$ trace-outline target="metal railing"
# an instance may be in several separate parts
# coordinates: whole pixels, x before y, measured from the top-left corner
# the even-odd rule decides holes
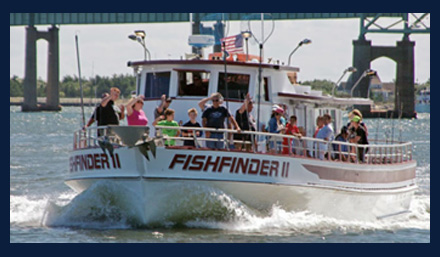
[[[367,145],[336,141],[327,141],[320,139],[305,137],[300,138],[292,135],[252,131],[241,131],[240,133],[235,130],[193,127],[172,127],[156,125],[156,138],[155,142],[160,146],[182,146],[184,141],[194,141],[194,148],[207,148],[209,142],[221,142],[222,149],[237,151],[237,147],[243,151],[258,153],[264,153],[286,155],[294,157],[308,158],[312,158],[330,161],[336,161],[367,164],[391,164],[407,162],[412,160],[412,142],[406,142],[372,141]],[[112,143],[120,146],[124,146],[123,140],[113,134],[109,127],[103,126],[101,127],[91,127],[84,130],[79,130],[74,133],[74,149],[99,147],[98,141],[105,139]],[[192,136],[169,136],[163,133],[163,129],[193,131]],[[223,134],[221,138],[212,138],[206,137],[206,132],[211,133]],[[204,136],[196,136],[195,131],[203,131]],[[234,139],[233,135],[239,135],[243,136],[241,140]],[[168,140],[175,140],[172,143]]]
[[[104,140],[108,140],[112,144],[122,145],[119,139],[114,134],[110,132],[110,128],[107,126],[101,126],[97,127],[89,127],[85,129],[81,129],[74,132],[73,145],[74,150],[80,149],[91,148],[99,147],[99,142]]]

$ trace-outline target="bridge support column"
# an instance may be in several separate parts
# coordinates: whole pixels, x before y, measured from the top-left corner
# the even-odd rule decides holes
[[[52,26],[47,33],[48,33],[48,40],[49,44],[48,49],[48,72],[47,76],[46,99],[46,110],[52,110],[57,111],[62,109],[59,105],[59,35],[59,30],[56,26]]]
[[[47,32],[38,32],[34,26],[28,26],[26,29],[26,48],[25,67],[24,90],[24,98],[22,107],[22,111],[26,112],[29,111],[58,111],[62,109],[59,103],[59,29],[53,25]],[[48,67],[47,76],[46,99],[46,105],[37,105],[37,54],[36,43],[38,39],[44,39],[48,41]]]
[[[36,51],[37,31],[34,26],[28,26],[26,29],[26,38],[25,65],[25,69],[24,86],[23,91],[24,97],[22,107],[22,111],[38,111],[37,102],[37,74]]]
[[[395,61],[397,66],[396,73],[395,98],[395,107],[393,111],[386,116],[391,117],[398,117],[402,112],[402,117],[409,118],[414,117],[414,49],[415,43],[406,38],[398,42],[396,46],[372,46],[371,41],[360,38],[353,41],[353,66],[357,68],[357,72],[353,74],[348,82],[348,90],[350,90],[365,70],[370,69],[371,62],[380,57],[387,57]],[[368,96],[369,84],[370,82],[368,78],[363,78],[353,92],[353,96],[365,98]],[[375,117],[375,115],[371,115],[371,108],[368,106],[354,106],[357,108],[368,117]]]
[[[414,50],[415,42],[405,40],[397,42],[398,59],[397,62],[396,80],[395,99],[395,113],[399,114],[399,116],[402,111],[402,117],[413,117],[415,109],[414,108],[415,99],[414,98]]]
[[[371,41],[364,38],[360,38],[357,40],[353,40],[353,67],[356,67],[357,72],[353,73],[349,82],[349,91],[362,75],[365,70],[370,69],[371,65],[370,61],[371,59],[371,54],[372,48]],[[369,84],[370,81],[367,79],[362,79],[353,92],[353,97],[361,97],[366,98],[367,96]],[[366,105],[361,105],[357,106],[354,106],[354,108],[359,109],[362,113],[371,112],[371,107]]]

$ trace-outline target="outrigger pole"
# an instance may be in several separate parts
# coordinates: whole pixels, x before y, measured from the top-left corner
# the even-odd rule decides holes
[[[260,122],[260,110],[261,96],[261,92],[262,72],[262,55],[264,40],[264,13],[261,13],[261,39],[259,45],[259,64],[258,83],[258,98],[257,117],[257,131],[259,130]]]
[[[83,94],[83,89],[81,81],[81,77],[80,60],[79,52],[78,41],[78,37],[79,36],[75,35],[76,46],[77,58],[78,66],[79,82],[81,99],[81,103],[82,119],[82,127],[85,127],[85,116],[84,111]]]

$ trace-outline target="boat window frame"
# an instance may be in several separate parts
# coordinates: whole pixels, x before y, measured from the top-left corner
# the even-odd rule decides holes
[[[240,97],[236,98],[227,97],[225,92],[225,94],[224,95],[220,90],[220,80],[224,80],[225,79],[221,76],[224,76],[225,72],[223,71],[218,71],[217,74],[217,92],[221,92],[225,100],[236,100],[243,101],[245,98],[246,94],[251,92],[251,83],[253,74],[249,72],[235,72],[237,71],[231,72],[227,72],[228,77],[229,76],[233,74],[234,75],[243,75],[248,76],[247,92],[243,95],[243,98]],[[229,87],[229,82],[228,85],[228,91],[230,90]],[[223,89],[226,90],[226,89],[227,88]],[[229,91],[228,94],[230,93]]]
[[[141,82],[143,82],[143,86],[144,87],[140,86],[140,90],[144,89],[143,90],[143,95],[146,101],[147,100],[156,99],[160,99],[163,94],[170,96],[170,92],[172,79],[172,71],[168,69],[164,69],[166,70],[155,71],[151,70],[144,71],[144,74],[141,76],[145,79]],[[167,87],[167,92],[162,92],[158,94],[160,95],[151,96],[147,96],[146,92],[147,88],[148,76],[150,74],[157,74],[159,73],[168,73],[169,75],[169,79]]]
[[[207,97],[209,94],[211,81],[213,77],[213,73],[211,70],[201,69],[191,69],[175,68],[171,70],[176,73],[176,81],[175,83],[177,87],[176,88],[176,97],[194,97],[198,98],[203,97]],[[206,85],[206,94],[195,95],[185,94],[181,94],[181,84],[179,80],[180,78],[180,74],[183,72],[187,73],[185,75],[191,72],[191,77],[192,83],[194,83],[193,79],[192,75],[193,77],[194,72],[208,74],[208,81],[203,81],[204,85],[205,87]],[[202,80],[207,79],[202,76]],[[191,84],[186,84],[186,86],[190,85]],[[185,79],[187,79],[186,75]]]

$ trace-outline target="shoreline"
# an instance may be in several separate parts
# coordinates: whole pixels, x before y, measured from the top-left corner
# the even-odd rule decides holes
[[[79,98],[60,98],[60,106],[81,106],[81,98],[77,97]],[[101,101],[101,98],[84,98],[84,106],[93,106]],[[23,97],[10,97],[10,106],[21,106],[23,103]],[[46,104],[46,97],[37,97],[37,104],[42,105]],[[118,104],[125,104],[130,99],[120,99],[116,102],[118,102]]]

